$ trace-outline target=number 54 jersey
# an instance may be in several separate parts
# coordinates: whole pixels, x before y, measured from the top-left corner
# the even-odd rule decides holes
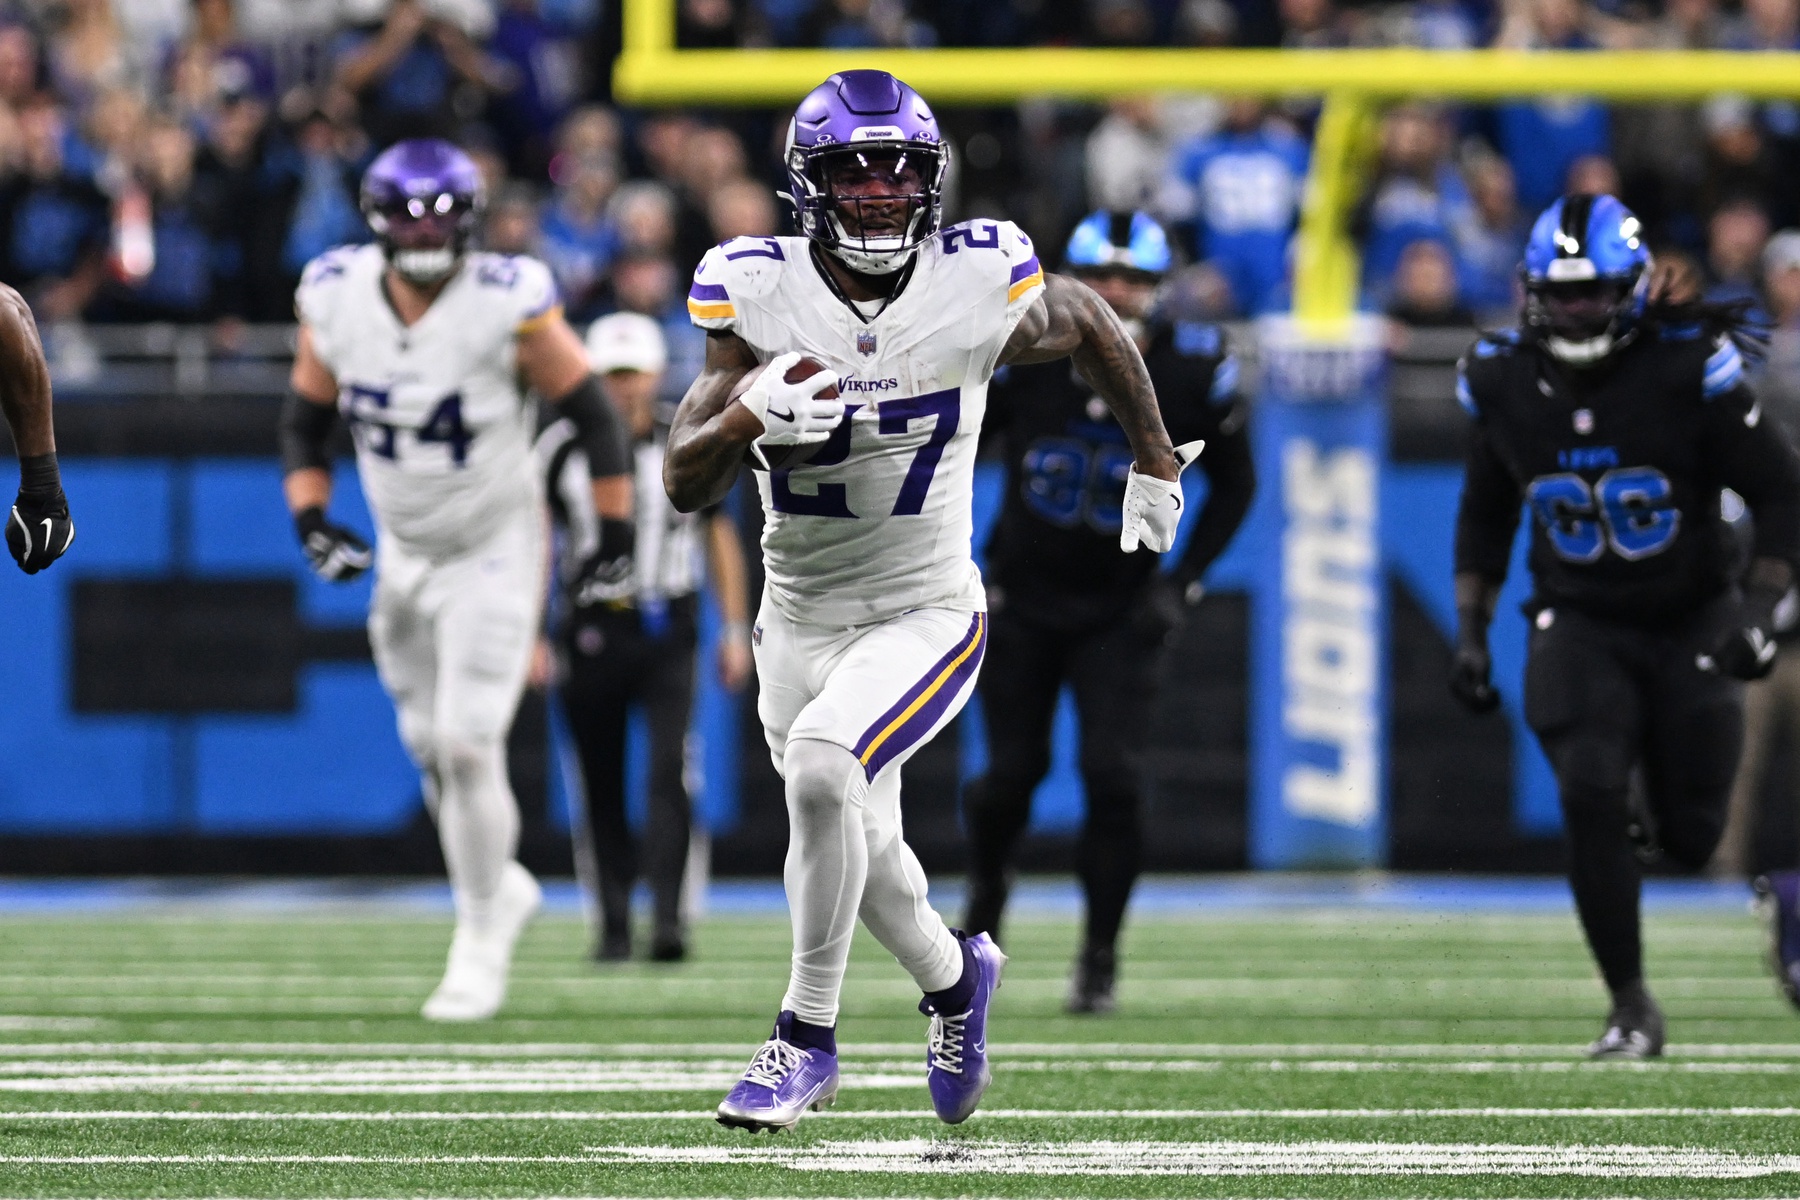
[[[297,308],[319,356],[339,384],[339,410],[353,432],[362,484],[381,536],[418,557],[438,562],[470,554],[542,501],[532,454],[535,415],[516,379],[515,338],[557,308],[556,289],[546,266],[529,258],[471,252],[422,318],[409,327],[402,324],[383,288],[384,257],[377,245],[332,249],[308,265],[296,295]]]
[[[1755,517],[1756,554],[1792,560],[1800,545],[1800,465],[1744,383],[1745,364],[1730,338],[1705,336],[1698,328],[1649,329],[1596,369],[1570,370],[1512,331],[1487,335],[1472,349],[1459,370],[1458,397],[1474,418],[1457,532],[1456,571],[1503,579],[1522,505],[1532,525],[1530,557],[1535,606],[1565,606],[1594,616],[1642,626],[1681,621],[1729,586],[1737,555],[1722,509],[1722,489],[1732,489]]]
[[[815,359],[839,374],[844,416],[824,445],[801,468],[757,474],[766,520],[762,544],[769,600],[795,622],[846,627],[879,621],[923,607],[986,608],[980,575],[971,557],[973,470],[988,384],[1004,345],[1045,284],[1030,240],[1010,222],[976,221],[946,229],[920,247],[897,298],[866,320],[827,281],[806,238],[739,238],[715,248],[702,260],[689,296],[690,318],[706,329],[736,333],[764,363],[790,350]]]

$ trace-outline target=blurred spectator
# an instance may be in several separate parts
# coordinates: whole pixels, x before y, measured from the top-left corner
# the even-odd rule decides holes
[[[256,94],[226,95],[208,128],[194,167],[202,191],[217,208],[215,231],[222,240],[219,253],[242,264],[238,273],[222,277],[217,304],[221,311],[253,321],[278,321],[291,319],[293,278],[283,269],[283,249],[288,227],[288,194],[278,171],[271,169],[265,140],[269,108]]]
[[[1428,104],[1408,103],[1391,108],[1382,118],[1377,176],[1357,221],[1366,239],[1363,258],[1363,287],[1378,300],[1386,298],[1392,275],[1399,267],[1403,251],[1427,238],[1434,244],[1449,239],[1454,228],[1465,220],[1472,205],[1463,180],[1449,160],[1450,130],[1442,112]]]
[[[1615,155],[1623,181],[1622,192],[1653,237],[1697,247],[1702,239],[1697,216],[1700,190],[1705,174],[1705,133],[1696,104],[1662,102],[1618,106],[1612,111]],[[1640,31],[1641,44],[1647,48],[1670,50],[1716,49],[1725,31],[1716,0],[1666,0],[1659,15]]]
[[[936,35],[929,23],[911,18],[904,0],[820,0],[805,25],[802,35],[806,44],[831,49],[865,49],[886,47],[927,48],[935,45]]]
[[[40,321],[51,323],[77,318],[95,294],[104,276],[104,253],[108,236],[107,203],[88,177],[68,170],[63,151],[69,132],[63,108],[46,98],[31,102],[18,114],[19,167],[0,187],[0,209],[5,221],[5,280],[25,293]]]
[[[1341,48],[1350,45],[1350,37],[1332,0],[1279,0],[1278,9],[1282,31],[1281,45],[1287,48]]]
[[[1472,204],[1457,214],[1451,231],[1459,265],[1460,293],[1469,307],[1482,314],[1509,312],[1515,307],[1518,274],[1532,218],[1518,206],[1511,167],[1498,156],[1484,153],[1473,159],[1466,173]]]
[[[504,185],[495,191],[489,203],[483,230],[482,242],[484,248],[495,253],[510,255],[538,255],[541,237],[538,201],[533,188],[527,184],[515,182]]]
[[[1757,395],[1769,408],[1793,444],[1800,447],[1800,230],[1788,229],[1774,235],[1765,248],[1761,262],[1767,313],[1771,324],[1770,343],[1756,388]]]
[[[1584,155],[1570,165],[1564,189],[1565,194],[1601,196],[1606,195],[1619,196],[1623,190],[1618,170],[1610,158],[1602,155]]]
[[[666,255],[636,251],[619,257],[612,271],[612,308],[617,311],[636,312],[657,319],[669,346],[669,368],[662,383],[661,400],[677,402],[698,375],[704,360],[706,335],[688,320],[682,284],[687,272],[679,271],[674,261]]]
[[[1087,0],[1087,36],[1083,41],[1100,46],[1137,46],[1147,44],[1153,40],[1156,30],[1156,18],[1144,0]]]
[[[0,25],[0,101],[16,112],[38,92],[40,76],[40,48],[36,37],[26,25],[8,22]]]
[[[1753,51],[1792,51],[1800,48],[1800,4],[1793,0],[1743,0],[1741,16],[1731,22],[1721,41],[1725,49]]]
[[[1726,95],[1709,98],[1700,111],[1706,135],[1707,166],[1705,184],[1697,199],[1700,209],[1715,207],[1727,199],[1743,196],[1755,197],[1778,220],[1791,221],[1800,215],[1795,206],[1795,173],[1800,163],[1800,117],[1791,106],[1779,104],[1757,104],[1742,96]]]
[[[680,0],[677,12],[677,45],[684,49],[728,49],[752,43],[741,25],[737,3],[732,0]]]
[[[1708,301],[1761,300],[1758,285],[1763,254],[1770,235],[1770,221],[1762,207],[1750,199],[1740,199],[1721,206],[1708,221],[1707,271],[1708,283],[1704,296]]]
[[[1239,98],[1228,105],[1221,131],[1184,145],[1174,156],[1173,175],[1161,201],[1165,215],[1174,221],[1194,224],[1197,255],[1214,264],[1230,285],[1237,313],[1256,316],[1278,306],[1285,286],[1289,241],[1297,220],[1308,156],[1306,145],[1286,125],[1268,117],[1260,101]]]
[[[1450,247],[1442,241],[1425,238],[1408,243],[1400,253],[1392,283],[1391,298],[1386,308],[1388,317],[1406,326],[1421,327],[1474,326],[1474,315],[1459,296],[1456,266]]]
[[[325,110],[316,108],[302,115],[294,136],[295,160],[290,167],[295,193],[292,214],[282,254],[282,263],[288,275],[297,278],[307,262],[335,245],[367,241],[372,237],[363,219],[357,201],[360,171],[367,153],[359,132],[334,120]]]
[[[682,203],[677,222],[677,256],[682,265],[692,268],[715,243],[708,213],[713,192],[746,176],[747,160],[742,141],[731,130],[718,126],[702,126],[693,130],[686,140],[679,168],[678,182]]]
[[[715,190],[710,198],[708,213],[715,242],[721,242],[737,237],[771,237],[777,233],[779,219],[773,195],[766,185],[742,177]]]
[[[587,155],[580,157],[559,156],[555,191],[542,221],[543,255],[555,276],[572,320],[592,319],[608,267],[617,251],[617,235],[608,217],[608,203],[619,183],[617,161],[607,155]]]
[[[1582,156],[1610,154],[1610,121],[1605,106],[1573,97],[1545,97],[1530,101],[1516,101],[1498,106],[1494,115],[1496,146],[1513,167],[1520,203],[1531,212],[1539,211],[1561,195],[1570,167]],[[1576,50],[1600,48],[1599,21],[1582,0],[1512,0],[1495,44],[1498,48]]]
[[[110,289],[98,313],[109,320],[194,322],[214,316],[220,283],[235,281],[242,271],[242,261],[235,248],[217,236],[223,214],[220,196],[196,187],[195,162],[197,148],[192,134],[182,123],[166,117],[151,121],[144,134],[139,172],[151,203],[152,256],[148,271],[123,277]]]
[[[192,0],[193,24],[188,34],[172,51],[162,73],[176,111],[196,119],[209,119],[222,102],[251,96],[266,105],[273,102],[276,90],[274,64],[267,52],[242,38],[237,28],[234,0]]]
[[[65,0],[50,12],[51,20],[48,59],[52,81],[58,95],[78,109],[85,106],[101,89],[138,85],[111,0]]]
[[[543,15],[539,0],[503,0],[489,52],[503,68],[501,92],[490,108],[514,174],[539,178],[548,167],[555,130],[581,95],[584,79],[579,43],[570,30],[558,27]]]
[[[615,194],[609,208],[609,217],[616,231],[621,252],[672,253],[676,240],[677,204],[673,191],[664,184],[647,179],[623,184]]]
[[[1140,96],[1114,99],[1108,103],[1107,114],[1088,137],[1084,147],[1089,207],[1096,209],[1129,211],[1146,207],[1156,198],[1167,170],[1170,149],[1159,122],[1159,105],[1156,97]]]
[[[353,6],[366,10],[367,22],[339,37],[334,49],[336,83],[362,102],[368,132],[379,145],[415,136],[449,136],[460,120],[475,114],[486,90],[502,90],[508,81],[504,66],[482,52],[471,35],[472,28],[485,34],[475,10],[453,9],[442,0],[429,5],[423,0],[378,0]]]

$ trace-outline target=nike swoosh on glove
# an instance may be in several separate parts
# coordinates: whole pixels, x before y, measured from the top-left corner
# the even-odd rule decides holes
[[[797,383],[786,383],[785,374],[803,357],[795,351],[775,357],[762,371],[755,382],[738,400],[756,415],[765,430],[756,440],[756,444],[777,445],[811,444],[824,441],[843,417],[844,405],[838,398],[824,399],[817,394],[838,384],[838,377],[833,371],[820,371]]]
[[[1140,545],[1156,553],[1162,553],[1172,549],[1184,504],[1178,473],[1198,457],[1205,444],[1201,441],[1193,441],[1174,448],[1178,479],[1164,480],[1139,473],[1134,465],[1130,468],[1122,509],[1120,548],[1127,553],[1136,551]]]
[[[9,551],[21,569],[28,574],[34,574],[47,568],[68,550],[75,536],[75,529],[64,495],[59,487],[52,493],[19,493],[6,522],[6,540]]]

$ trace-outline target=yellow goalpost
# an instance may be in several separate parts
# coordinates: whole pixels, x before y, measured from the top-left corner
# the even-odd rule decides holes
[[[1420,96],[1477,101],[1550,94],[1575,94],[1609,100],[1694,100],[1724,92],[1763,98],[1800,98],[1800,53],[1653,51],[1569,52],[1505,51],[1035,48],[850,51],[815,50],[679,50],[675,44],[675,0],[623,0],[623,51],[614,68],[614,93],[623,102],[645,106],[687,104],[779,106],[792,103],[834,71],[864,67],[891,70],[937,104],[999,103],[1032,96],[1090,99],[1159,92],[1207,92],[1272,96],[1324,96],[1325,103],[1315,142],[1296,251],[1293,313],[1320,333],[1354,312],[1359,259],[1344,227],[1369,159],[1375,108],[1381,102]]]

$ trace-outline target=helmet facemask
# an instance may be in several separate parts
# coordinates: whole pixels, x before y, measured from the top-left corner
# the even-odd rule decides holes
[[[470,199],[447,191],[434,195],[413,196],[371,206],[366,216],[396,274],[416,286],[431,286],[448,278],[457,269],[476,223],[477,205]]]
[[[874,142],[800,149],[792,147],[790,131],[789,176],[801,231],[855,272],[882,276],[900,270],[915,251],[939,228],[947,155],[941,146],[918,141]]]
[[[1554,356],[1573,365],[1584,366],[1598,362],[1628,340],[1630,318],[1639,310],[1645,275],[1638,271],[1626,276],[1559,281],[1551,280],[1527,281],[1526,320],[1545,332],[1545,345]]]

